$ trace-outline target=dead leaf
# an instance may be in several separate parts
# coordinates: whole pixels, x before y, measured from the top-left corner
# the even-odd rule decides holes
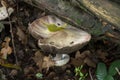
[[[30,73],[34,73],[35,69],[31,66],[26,66],[23,71],[24,71],[24,74],[27,75]]]
[[[3,59],[7,59],[7,55],[12,53],[12,49],[9,45],[10,39],[9,37],[6,37],[4,41],[6,41],[2,43],[2,48],[0,52],[2,60]]]
[[[11,39],[9,37],[5,37],[4,42],[5,40],[8,44],[9,43]]]
[[[81,57],[81,55],[80,51],[77,51],[75,55],[75,58],[77,58]]]
[[[89,57],[86,57],[84,60],[84,64],[85,62],[88,66],[96,68],[94,67],[96,67],[96,63],[92,61]]]
[[[50,72],[47,77],[50,79],[52,80],[53,79],[56,75],[56,73],[54,72]],[[51,79],[51,78],[52,78],[52,79]]]
[[[51,58],[50,56],[46,57],[46,55],[43,60],[42,68],[47,68],[47,72],[49,69],[49,68],[55,65],[55,63]]]
[[[117,33],[116,35],[109,32],[106,32],[105,35],[111,38],[114,38],[119,40],[119,36]],[[118,36],[116,36],[117,34]]]
[[[80,52],[78,51],[76,52],[75,57],[76,58],[71,58],[71,64],[72,64],[76,67],[80,67],[78,66],[86,64],[89,66],[94,67],[96,66],[95,62],[90,58],[95,57],[89,52],[91,51],[87,50],[85,51],[80,54]]]
[[[27,36],[24,32],[20,27],[17,27],[17,34],[19,38],[19,40],[23,43],[21,44],[26,44],[27,42]]]
[[[92,57],[93,56],[89,50],[87,50],[81,53],[81,58],[90,57]]]
[[[36,64],[39,68],[40,71],[43,69],[47,68],[47,71],[50,69],[48,68],[54,66],[54,62],[51,58],[50,56],[44,56],[43,53],[42,53],[39,51],[38,50],[35,54],[34,58],[33,56],[33,60],[34,60]]]
[[[75,66],[75,67],[79,67],[79,66],[84,64],[84,60],[80,58],[76,59],[77,58],[71,58],[71,64]]]
[[[9,73],[10,76],[16,76],[18,73],[18,71],[14,69],[10,71],[12,72]]]
[[[44,56],[40,51],[36,51],[35,53],[35,57],[34,55],[33,60],[34,60],[36,64],[39,68],[40,72],[42,70],[43,58]]]
[[[12,52],[12,48],[8,46],[9,47],[6,47],[2,48],[0,53],[2,54],[2,58],[5,59],[7,59],[7,54],[11,54]]]
[[[103,61],[107,59],[106,58],[108,55],[108,53],[101,50],[97,50],[97,54],[99,58],[103,60]]]

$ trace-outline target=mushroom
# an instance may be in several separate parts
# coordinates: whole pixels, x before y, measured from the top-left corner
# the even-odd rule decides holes
[[[53,57],[53,61],[56,63],[53,65],[58,66],[62,66],[69,62],[70,58],[68,54],[57,54],[55,55],[57,56]]]
[[[38,19],[34,21],[30,24],[29,25],[28,29],[32,36],[38,40],[38,45],[43,51],[47,53],[60,54],[68,54],[80,49],[81,48],[86,44],[88,43],[91,38],[91,35],[88,33],[71,25],[64,22],[55,16],[51,15],[47,15],[49,16],[45,16]],[[54,27],[57,29],[51,30],[48,29],[53,27]],[[58,31],[57,28],[61,28]],[[53,25],[51,26],[48,25]]]

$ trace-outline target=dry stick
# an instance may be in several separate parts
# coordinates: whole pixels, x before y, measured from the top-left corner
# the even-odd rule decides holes
[[[16,63],[18,66],[18,59],[17,58],[15,46],[14,42],[14,38],[12,26],[10,19],[10,14],[9,16],[8,7],[7,10],[8,18],[9,20],[10,30],[12,41],[13,50],[15,58]]]
[[[120,76],[120,72],[118,68],[116,67],[115,69]]]
[[[18,64],[18,59],[17,58],[15,46],[14,41],[14,37],[13,33],[12,24],[10,23],[10,31],[12,39],[12,43],[14,54],[16,60],[16,64]],[[8,20],[10,21],[10,19]]]
[[[89,75],[91,79],[92,80],[93,80],[93,78],[91,72],[91,68],[89,68]]]

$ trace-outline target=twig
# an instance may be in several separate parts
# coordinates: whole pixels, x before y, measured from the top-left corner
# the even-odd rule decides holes
[[[7,8],[8,19],[9,19],[10,30],[12,41],[13,50],[15,58],[16,63],[18,66],[18,61],[17,57],[16,52],[14,41],[14,38],[12,26],[10,19],[10,16]]]
[[[93,78],[91,72],[91,68],[89,68],[89,75],[91,80],[93,80]]]
[[[12,26],[11,21],[10,23],[10,31],[12,39],[12,43],[14,54],[16,60],[16,64],[18,64],[18,62],[16,52],[14,41],[14,38]],[[10,22],[10,19],[9,20]]]
[[[118,68],[116,67],[115,69],[118,73],[120,76],[120,72]]]

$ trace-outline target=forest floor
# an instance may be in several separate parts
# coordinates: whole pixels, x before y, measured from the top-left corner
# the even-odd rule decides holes
[[[116,60],[120,59],[120,45],[117,44],[113,42],[108,39],[98,39],[100,40],[93,39],[85,46],[81,49],[70,54],[70,60],[66,65],[59,67],[51,66],[53,67],[49,66],[46,68],[42,68],[42,62],[40,62],[42,58],[40,57],[45,53],[38,47],[37,43],[37,39],[36,41],[29,33],[28,28],[29,24],[35,20],[36,19],[51,13],[43,11],[24,3],[19,3],[18,5],[16,4],[14,8],[15,8],[13,13],[8,18],[1,21],[0,20],[1,23],[4,27],[0,33],[0,51],[1,49],[1,52],[5,45],[6,44],[9,49],[4,50],[6,53],[6,50],[8,54],[3,57],[3,54],[0,54],[0,80],[97,80],[96,74],[97,68],[97,64],[101,62],[105,63],[108,69],[111,63]],[[117,71],[117,74],[113,76],[116,79],[114,80],[119,80],[120,76],[119,71]],[[83,67],[81,70],[80,68],[83,66]],[[49,60],[47,63],[49,64]],[[38,53],[39,55],[36,54]],[[49,55],[44,55],[47,56]]]

